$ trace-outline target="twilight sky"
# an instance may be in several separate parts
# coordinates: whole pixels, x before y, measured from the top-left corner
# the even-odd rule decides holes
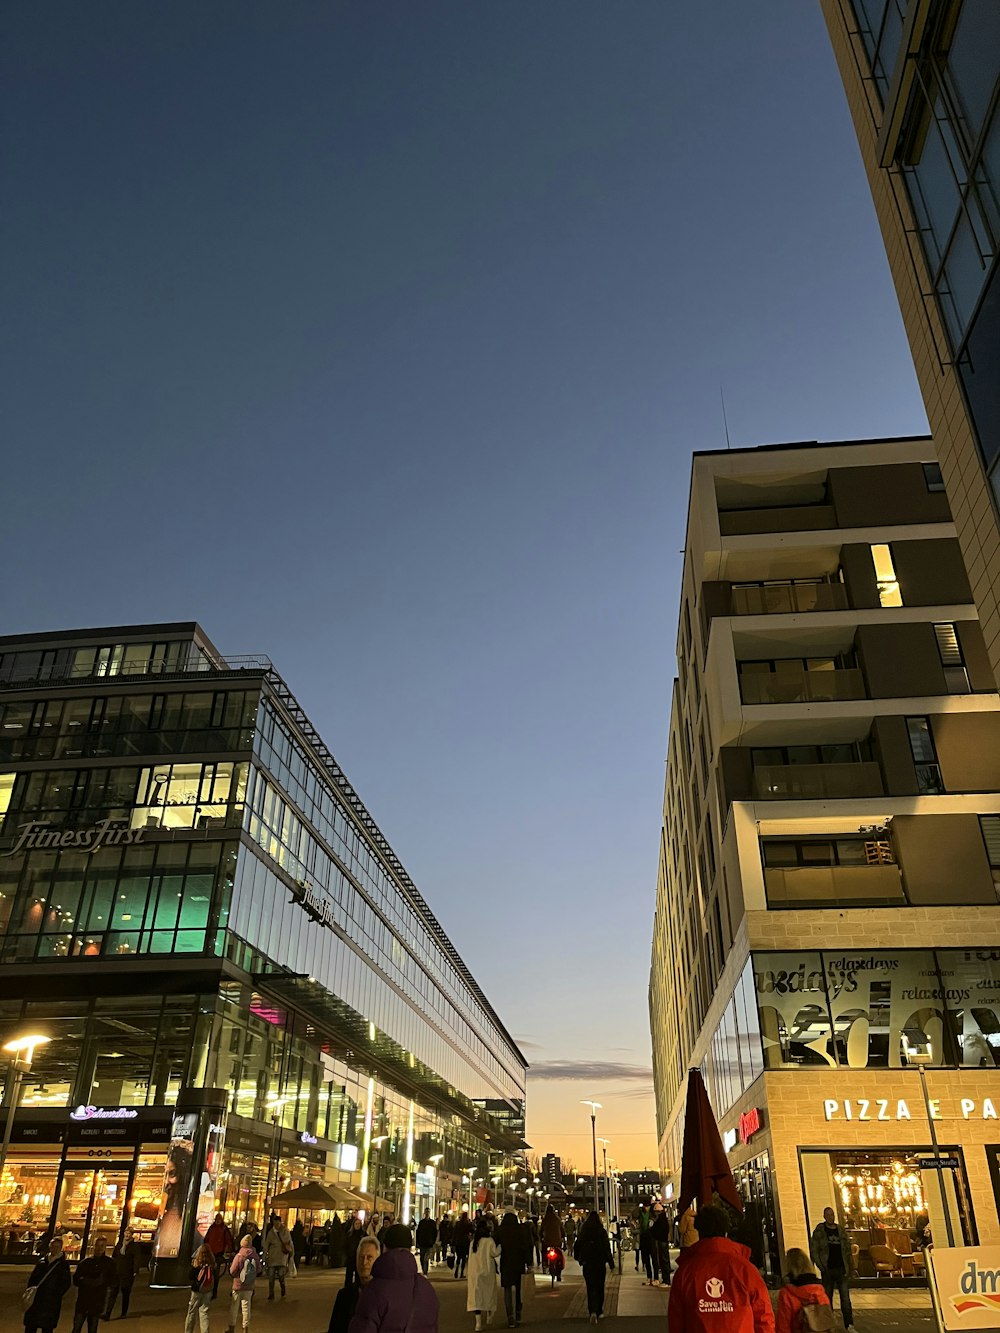
[[[646,991],[689,453],[723,446],[722,385],[733,445],[904,434],[926,428],[865,180],[817,3],[635,0],[100,0],[49,0],[0,10],[0,397],[4,445],[3,632],[194,617],[225,652],[266,652],[296,692],[535,1068],[529,1084],[529,1140],[586,1167],[591,1133],[583,1096],[602,1101],[599,1125],[620,1168],[655,1164]]]

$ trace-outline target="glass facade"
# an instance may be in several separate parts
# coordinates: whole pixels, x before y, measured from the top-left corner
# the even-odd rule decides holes
[[[870,951],[834,952],[754,953],[753,966],[766,1068],[833,1067],[853,1069],[909,1067],[915,1054],[935,1068],[996,1068],[1000,1062],[1000,950],[888,950],[874,949]]]
[[[1000,230],[1000,58],[1000,7],[992,0],[962,0],[961,4],[932,3],[926,7],[926,22],[916,55],[909,54],[901,38],[916,6],[911,0],[854,0],[855,14],[884,113],[883,119],[895,135],[884,151],[902,177],[915,215],[930,280],[951,343],[947,358],[956,361],[995,494],[1000,484],[1000,393],[995,372],[995,351],[1000,342],[1000,289],[996,283]]]
[[[192,626],[188,637],[156,625],[132,643],[127,631],[64,636],[67,643],[0,642],[0,1025],[5,1031],[40,1025],[53,1039],[38,1050],[17,1113],[46,1133],[74,1107],[166,1115],[192,1089],[220,1089],[229,1123],[247,1142],[233,1138],[217,1183],[218,1202],[236,1219],[259,1212],[274,1185],[304,1178],[339,1179],[401,1204],[436,1170],[448,1199],[447,1176],[474,1162],[484,1175],[499,1155],[520,1152],[524,1120],[525,1061],[323,745],[266,659],[222,659]],[[24,1210],[71,1208],[62,1183],[69,1159],[56,1140],[49,1153],[8,1167],[39,1183]],[[115,1199],[121,1183],[99,1187],[87,1176],[94,1199]]]

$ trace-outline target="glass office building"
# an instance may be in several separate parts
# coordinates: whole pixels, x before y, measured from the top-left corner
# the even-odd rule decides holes
[[[997,372],[1000,327],[1000,7],[995,0],[821,0],[872,195],[900,308],[995,678],[1000,680],[1000,377]]]
[[[15,1113],[0,1189],[0,1257],[18,1257],[48,1225],[60,1225],[72,1250],[86,1250],[98,1233],[114,1239],[128,1221],[153,1245],[160,1276],[168,1280],[207,1215],[219,1207],[233,1223],[261,1217],[267,1198],[282,1188],[317,1179],[408,1215],[426,1205],[439,1210],[466,1195],[465,1172],[486,1179],[523,1147],[525,1060],[333,757],[267,658],[223,658],[194,623],[77,631],[0,639],[0,1035],[38,1029],[51,1039],[37,1049]],[[11,1116],[12,1080],[7,1078],[2,1115]]]

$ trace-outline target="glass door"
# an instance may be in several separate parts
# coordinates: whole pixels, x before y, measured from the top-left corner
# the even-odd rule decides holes
[[[130,1179],[133,1164],[107,1162],[98,1167],[87,1164],[68,1163],[63,1174],[55,1222],[63,1235],[65,1252],[70,1259],[77,1259],[91,1252],[96,1238],[103,1237],[107,1243],[109,1253],[118,1240],[122,1229]]]

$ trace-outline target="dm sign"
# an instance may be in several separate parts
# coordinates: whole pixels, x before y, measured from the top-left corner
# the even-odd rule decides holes
[[[936,1248],[926,1251],[934,1281],[943,1329],[950,1331],[973,1329],[997,1329],[1000,1325],[1000,1245],[978,1247]]]

